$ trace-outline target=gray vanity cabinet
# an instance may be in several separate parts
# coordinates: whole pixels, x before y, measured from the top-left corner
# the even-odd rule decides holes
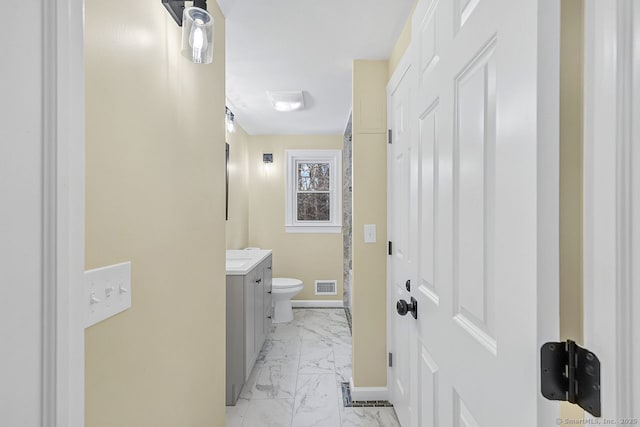
[[[271,272],[272,259],[271,254],[244,275],[226,275],[227,302],[226,351],[227,358],[226,377],[226,405],[235,405],[243,385],[248,378],[259,354],[271,326],[272,307],[271,298],[271,290],[272,276]]]

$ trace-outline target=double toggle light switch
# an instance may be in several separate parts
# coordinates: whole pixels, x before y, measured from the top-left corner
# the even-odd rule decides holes
[[[119,264],[103,267],[96,269],[85,271],[85,284],[87,291],[88,308],[86,317],[85,328],[95,324],[127,309],[131,307],[131,263],[127,262]]]

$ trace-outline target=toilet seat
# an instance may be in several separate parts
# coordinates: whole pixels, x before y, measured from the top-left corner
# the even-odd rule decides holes
[[[288,278],[272,278],[272,289],[276,290],[277,289],[287,289],[294,288],[298,286],[302,285],[302,281],[298,279]]]

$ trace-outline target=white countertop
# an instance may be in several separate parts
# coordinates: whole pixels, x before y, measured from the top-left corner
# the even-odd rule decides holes
[[[248,250],[226,250],[226,275],[245,275],[266,258],[273,252],[265,249],[252,249]]]

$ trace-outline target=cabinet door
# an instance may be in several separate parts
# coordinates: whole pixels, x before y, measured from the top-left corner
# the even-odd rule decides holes
[[[226,317],[226,405],[235,405],[243,385],[248,375],[246,367],[245,339],[246,329],[245,323],[244,296],[244,276],[227,275],[226,278],[226,300],[227,304]]]
[[[250,374],[257,355],[255,336],[256,308],[256,289],[255,282],[256,278],[255,269],[246,275],[244,280],[245,312],[245,352],[246,350],[245,359],[246,368],[245,371],[245,380],[247,380]]]
[[[270,255],[265,262],[263,276],[264,296],[263,300],[264,308],[264,333],[267,337],[272,325],[273,306],[272,303],[272,258]]]
[[[264,281],[262,263],[254,270],[256,273],[254,283],[256,307],[255,310],[255,320],[254,318],[255,326],[255,344],[256,352],[259,353],[264,342],[265,336],[263,322],[264,324],[264,304],[263,300],[264,290]]]

